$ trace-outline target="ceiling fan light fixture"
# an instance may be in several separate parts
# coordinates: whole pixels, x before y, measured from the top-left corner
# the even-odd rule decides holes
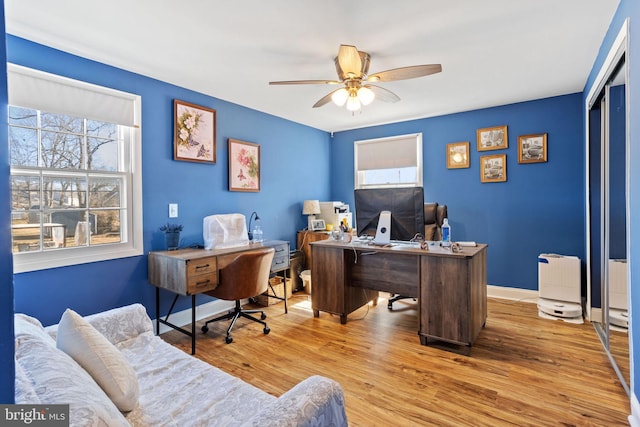
[[[358,88],[357,95],[357,97],[360,102],[365,106],[369,105],[375,98],[375,93],[369,88],[365,86]]]
[[[350,111],[357,111],[361,109],[361,102],[358,98],[357,94],[355,93],[351,93],[353,94],[350,94],[346,102],[346,108]]]
[[[344,106],[347,101],[349,94],[346,88],[342,88],[337,90],[332,94],[331,98],[335,105],[340,106]]]

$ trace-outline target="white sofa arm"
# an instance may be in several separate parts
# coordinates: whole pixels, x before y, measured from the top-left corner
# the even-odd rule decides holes
[[[249,426],[272,427],[281,427],[285,426],[296,427],[343,427],[348,425],[345,409],[344,393],[340,384],[328,378],[316,375],[310,377],[299,383],[280,397],[271,405],[265,407],[244,425]]]

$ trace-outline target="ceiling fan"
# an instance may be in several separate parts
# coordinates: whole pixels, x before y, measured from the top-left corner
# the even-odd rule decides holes
[[[324,84],[343,86],[329,93],[314,104],[312,108],[318,108],[332,101],[338,106],[342,106],[346,104],[346,108],[351,111],[358,111],[362,105],[368,105],[376,98],[382,101],[394,103],[401,100],[396,94],[384,88],[370,83],[395,81],[421,77],[441,72],[442,68],[440,64],[434,64],[410,66],[392,69],[372,74],[368,74],[370,62],[370,56],[367,52],[358,51],[356,47],[351,45],[340,45],[338,55],[335,59],[335,64],[339,80],[313,80],[279,81],[268,82],[272,85]]]

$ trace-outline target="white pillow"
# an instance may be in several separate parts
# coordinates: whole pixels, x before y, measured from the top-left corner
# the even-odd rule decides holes
[[[70,404],[70,426],[130,426],[127,421],[115,405],[87,372],[67,354],[56,347],[56,342],[46,334],[37,320],[24,315],[15,314],[16,336],[15,345],[16,379],[15,404]]]
[[[121,411],[126,412],[133,410],[137,404],[139,396],[139,386],[135,372],[122,353],[89,323],[73,310],[67,309],[59,322],[57,336],[57,347],[67,353],[87,371]]]

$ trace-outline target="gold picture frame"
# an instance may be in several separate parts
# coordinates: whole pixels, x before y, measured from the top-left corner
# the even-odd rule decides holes
[[[477,147],[478,151],[483,151],[504,149],[508,148],[508,139],[507,126],[500,126],[478,129],[477,130]]]
[[[454,143],[448,143],[446,147],[446,155],[447,169],[470,168],[469,158],[469,154],[470,142],[456,142]]]
[[[522,135],[518,137],[518,163],[534,163],[547,162],[547,133],[542,133],[540,134],[536,134]]]
[[[260,144],[237,140],[229,138],[228,143],[229,169],[229,191],[252,192],[260,192]]]
[[[480,156],[480,167],[481,183],[504,182],[507,180],[506,161],[506,154],[500,154],[496,155]]]
[[[216,110],[177,100],[174,100],[174,160],[209,163],[215,164],[216,160]]]

